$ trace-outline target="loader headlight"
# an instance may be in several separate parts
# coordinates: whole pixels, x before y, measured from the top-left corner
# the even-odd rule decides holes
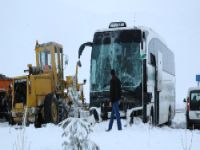
[[[12,117],[16,117],[16,113],[14,112],[12,112]]]

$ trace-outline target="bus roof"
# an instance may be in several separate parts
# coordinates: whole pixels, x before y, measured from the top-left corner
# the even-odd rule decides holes
[[[144,32],[146,32],[144,33],[148,36],[147,37],[153,38],[157,38],[161,40],[166,47],[167,45],[167,44],[165,40],[157,33],[151,28],[143,26],[135,26],[131,27],[123,27],[109,28],[105,28],[96,30],[96,32],[107,32],[112,31],[127,30],[131,30],[138,29]]]

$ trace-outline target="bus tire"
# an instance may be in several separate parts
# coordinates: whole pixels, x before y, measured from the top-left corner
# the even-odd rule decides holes
[[[134,118],[135,114],[134,116],[134,110],[130,115],[130,124],[133,124],[134,122]]]
[[[154,113],[153,108],[151,108],[151,110],[149,120],[149,124],[153,126],[155,124],[154,119],[154,115],[153,111]]]
[[[171,126],[172,122],[172,114],[171,107],[169,107],[168,116],[168,120],[167,125],[170,126]]]
[[[95,119],[96,122],[99,122],[99,117],[98,113],[96,109],[92,109],[91,111],[90,109],[90,115],[93,115]]]

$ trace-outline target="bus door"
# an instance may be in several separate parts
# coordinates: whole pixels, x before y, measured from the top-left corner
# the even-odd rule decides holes
[[[155,69],[156,69],[155,72],[155,101],[154,106],[155,110],[154,108],[155,112],[155,124],[159,124],[160,109],[159,105],[160,107],[160,92],[162,89],[162,62],[163,64],[162,59],[162,53],[158,51],[157,56],[156,66]]]
[[[155,111],[157,107],[156,102],[157,104],[157,91],[156,93],[157,89],[157,63],[155,54],[151,53],[150,52],[150,57],[151,65],[153,66],[154,72],[153,80],[155,84],[154,85],[154,89],[153,96],[154,94],[153,98],[154,97],[153,103],[154,102],[153,116],[153,120],[152,120],[154,125],[156,125],[157,119],[156,120],[157,112],[158,111]]]

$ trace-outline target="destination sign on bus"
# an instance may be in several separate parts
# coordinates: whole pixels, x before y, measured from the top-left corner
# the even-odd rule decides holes
[[[112,22],[111,24],[110,22],[109,28],[113,28],[126,27],[127,26],[125,22]]]

